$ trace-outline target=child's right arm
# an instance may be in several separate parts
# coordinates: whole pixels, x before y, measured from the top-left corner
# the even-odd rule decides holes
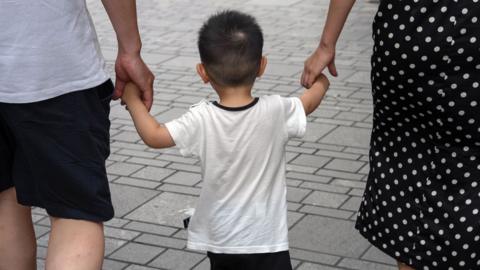
[[[175,144],[168,130],[164,125],[157,122],[155,118],[150,115],[145,105],[141,99],[141,93],[137,86],[131,83],[127,83],[124,93],[121,100],[126,103],[129,112],[133,120],[138,133],[147,146],[154,148],[163,148],[175,146]]]
[[[329,81],[325,75],[321,74],[317,78],[314,84],[310,88],[305,90],[300,99],[303,105],[306,115],[308,115],[314,111],[320,104],[330,84]]]

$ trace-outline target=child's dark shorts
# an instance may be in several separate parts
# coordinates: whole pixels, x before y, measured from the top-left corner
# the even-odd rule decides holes
[[[217,253],[207,252],[207,255],[210,261],[211,270],[292,270],[292,267],[289,252],[287,251],[281,251],[283,252],[269,253],[245,254],[221,254]]]
[[[113,92],[113,83],[109,80],[96,87],[67,94],[43,101],[23,104],[14,104],[0,103],[0,192],[12,187],[16,188],[18,203],[25,205],[45,208],[48,214],[54,217],[95,221],[107,221],[113,217],[113,210],[105,166],[105,161],[109,155],[110,102]]]

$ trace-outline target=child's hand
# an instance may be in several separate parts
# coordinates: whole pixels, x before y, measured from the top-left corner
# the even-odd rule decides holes
[[[315,80],[314,84],[320,84],[326,91],[329,88],[330,84],[330,82],[326,76],[322,73],[316,78],[316,82]]]
[[[141,92],[139,88],[134,84],[132,83],[128,83],[125,87],[124,92],[121,98],[124,103],[128,104],[136,100],[141,100]]]

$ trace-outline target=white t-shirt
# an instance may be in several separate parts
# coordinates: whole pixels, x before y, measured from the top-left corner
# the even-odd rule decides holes
[[[104,60],[100,51],[95,30],[86,6],[85,0],[0,0],[0,102],[15,103],[28,103],[52,98],[63,94],[96,86],[107,80],[108,76],[104,69]]]
[[[303,106],[299,98],[284,98],[276,95],[260,97],[246,107],[236,108],[226,108],[215,102],[203,101],[195,105],[181,117],[165,124],[182,155],[200,157],[203,180],[202,191],[189,225],[187,247],[196,250],[205,250],[217,253],[268,253],[288,250],[288,237],[286,191],[286,172],[285,146],[289,138],[302,137],[306,128],[306,118]]]

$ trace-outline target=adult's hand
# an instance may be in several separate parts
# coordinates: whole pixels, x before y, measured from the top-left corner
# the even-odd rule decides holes
[[[116,80],[113,98],[116,99],[120,98],[123,94],[125,86],[128,82],[133,82],[141,91],[141,99],[149,111],[151,109],[153,102],[153,89],[154,75],[146,65],[140,55],[140,53],[135,53],[131,54],[119,52],[115,64]]]
[[[118,53],[115,65],[116,79],[114,96],[112,98],[117,99],[121,97],[127,82],[131,82],[137,85],[141,91],[141,97],[148,110],[150,110],[153,102],[153,86],[154,76],[142,59],[140,55],[141,47],[141,40],[137,23],[136,4],[136,0],[102,0],[116,34],[118,43]]]
[[[336,77],[338,74],[335,65],[335,46],[325,46],[319,45],[319,46],[308,59],[304,62],[304,70],[301,77],[301,84],[306,88],[310,88],[313,84],[318,76],[319,76],[327,66],[330,74]]]
[[[356,0],[330,0],[327,18],[323,31],[319,46],[316,50],[305,62],[304,70],[301,79],[301,83],[305,88],[310,88],[322,71],[327,67],[331,75],[337,76],[337,71],[335,65],[335,47],[340,34],[350,11]]]

